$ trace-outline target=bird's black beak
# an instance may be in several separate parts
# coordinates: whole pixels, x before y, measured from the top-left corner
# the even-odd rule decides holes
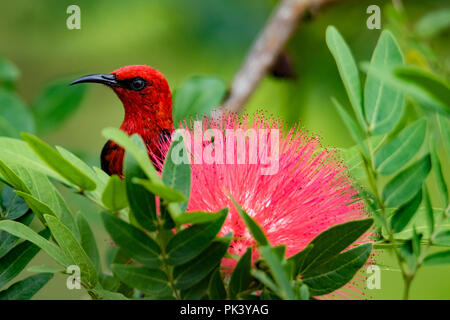
[[[108,86],[115,87],[119,86],[119,82],[117,80],[115,75],[113,74],[91,74],[93,75],[89,75],[81,77],[77,79],[70,83],[70,85],[72,85],[80,83],[99,83],[104,84]]]

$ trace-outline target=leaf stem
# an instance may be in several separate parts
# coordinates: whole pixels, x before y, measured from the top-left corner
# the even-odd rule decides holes
[[[366,172],[370,187],[374,193],[378,206],[381,211],[382,222],[388,236],[389,243],[395,244],[394,232],[390,227],[386,213],[386,208],[379,191],[377,184],[377,174],[374,165],[374,150],[371,139],[372,137],[370,133],[368,135],[367,133],[370,158],[366,159],[363,155],[361,155],[364,163],[364,167]],[[405,283],[403,299],[407,300],[409,298],[409,294],[411,283],[416,273],[412,273],[408,271],[404,260],[399,251],[399,247],[394,245],[392,248],[396,257]]]
[[[163,223],[160,218],[161,217],[157,216],[157,237],[161,250],[162,255],[163,269],[167,276],[169,281],[169,284],[175,297],[177,300],[181,300],[181,297],[179,292],[175,285],[171,268],[167,261],[167,256],[165,243],[164,242],[161,238],[162,231],[161,228],[163,228]]]

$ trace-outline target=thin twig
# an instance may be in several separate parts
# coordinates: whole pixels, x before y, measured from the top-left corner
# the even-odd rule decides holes
[[[321,6],[337,0],[282,0],[272,14],[263,30],[251,48],[241,68],[235,76],[232,83],[230,93],[223,105],[225,109],[230,112],[239,112],[243,107],[262,79],[270,68],[272,66],[295,31],[302,16],[308,12],[316,13]]]

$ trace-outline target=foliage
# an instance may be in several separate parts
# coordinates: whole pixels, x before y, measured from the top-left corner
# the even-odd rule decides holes
[[[359,173],[358,179],[367,182],[369,189],[361,191],[361,197],[364,198],[374,217],[380,235],[376,246],[392,249],[397,258],[405,283],[404,298],[408,298],[410,285],[420,267],[430,265],[449,264],[449,250],[444,250],[429,255],[429,248],[433,246],[444,246],[448,241],[448,220],[450,213],[448,198],[448,190],[441,168],[441,161],[436,150],[435,140],[441,141],[448,154],[448,132],[450,86],[448,82],[439,76],[415,66],[405,66],[402,52],[393,34],[386,30],[382,32],[374,51],[370,64],[361,64],[367,74],[363,92],[360,83],[360,78],[354,59],[346,42],[334,27],[328,27],[327,32],[327,41],[329,48],[335,59],[340,74],[356,116],[356,123],[340,103],[334,99],[333,102],[357,145],[349,150],[346,158],[352,173],[361,167],[365,173]],[[439,205],[432,206],[426,180],[432,170],[441,198]],[[420,118],[405,127],[405,109],[409,113],[415,106]],[[409,225],[412,231],[405,237],[404,231]],[[426,19],[422,23],[421,30],[427,30]],[[426,219],[414,219],[420,213],[425,215]],[[419,222],[425,220],[426,226]]]

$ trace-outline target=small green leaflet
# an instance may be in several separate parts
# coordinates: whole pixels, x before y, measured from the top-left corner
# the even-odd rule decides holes
[[[335,60],[342,80],[353,109],[357,117],[359,124],[365,129],[367,125],[363,115],[362,100],[362,95],[360,79],[358,70],[350,49],[342,36],[334,26],[329,26],[326,31],[326,43]]]
[[[369,71],[367,75],[364,91],[364,113],[369,126],[369,130],[375,135],[389,133],[395,128],[402,115],[405,102],[404,93],[395,88],[390,86],[385,82],[372,73],[371,69],[384,70],[388,70],[394,66],[403,65],[404,61],[401,51],[394,37],[391,32],[384,30],[381,34],[371,59]]]
[[[22,133],[22,137],[41,159],[50,167],[70,182],[77,186],[82,190],[90,191],[96,189],[96,183],[89,177],[65,158],[57,151],[52,148],[47,144],[38,138],[30,134]]]
[[[427,124],[425,119],[420,119],[410,125],[404,129],[392,140],[382,146],[375,154],[375,166],[378,172],[384,175],[387,175],[395,173],[408,163],[420,149],[425,139]]]
[[[192,259],[202,252],[205,248],[209,246],[221,229],[227,215],[229,209],[225,209],[219,213],[218,213],[221,217],[212,222],[195,225],[179,232],[172,238],[168,244],[166,249],[168,256],[168,262],[172,265],[180,265]]]
[[[396,175],[393,179],[389,181],[383,190],[382,195],[387,207],[398,207],[412,199],[422,187],[422,184],[431,169],[431,161],[430,156],[428,153],[427,155]]]

